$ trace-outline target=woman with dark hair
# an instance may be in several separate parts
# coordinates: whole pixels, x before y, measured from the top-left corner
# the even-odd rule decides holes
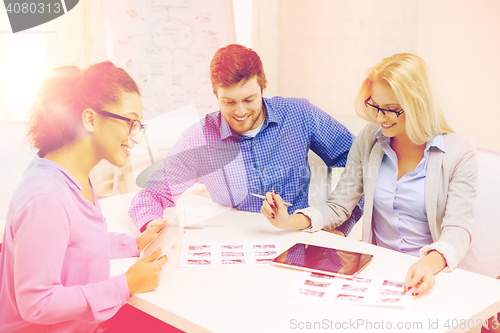
[[[140,143],[145,127],[141,122],[143,112],[141,98],[136,84],[126,72],[109,62],[103,62],[89,67],[82,71],[75,67],[60,67],[51,71],[38,90],[33,109],[28,135],[38,152],[14,194],[8,212],[3,247],[0,260],[0,332],[102,332],[106,325],[99,325],[113,316],[132,294],[154,290],[158,284],[162,265],[168,260],[158,252],[137,262],[124,274],[110,278],[110,259],[136,256],[163,226],[149,229],[138,236],[109,233],[96,196],[88,177],[93,167],[103,159],[118,167],[124,166],[134,145]]]

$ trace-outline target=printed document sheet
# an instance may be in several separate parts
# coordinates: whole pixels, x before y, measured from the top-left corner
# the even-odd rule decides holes
[[[358,276],[350,278],[337,277],[315,273],[308,272],[304,272],[289,292],[289,296],[319,300],[331,302],[338,302],[350,304],[377,306],[408,307],[411,297],[411,293],[404,293],[404,282],[388,278],[365,276]]]
[[[224,266],[251,266],[266,265],[281,252],[280,246],[278,242],[238,243],[229,242],[225,243],[208,243],[182,244],[179,267],[186,267],[203,266],[207,267]]]

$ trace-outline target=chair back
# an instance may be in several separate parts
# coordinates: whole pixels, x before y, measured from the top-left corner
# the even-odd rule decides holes
[[[328,198],[332,190],[332,168],[329,168],[319,156],[311,150],[309,150],[308,157],[309,164],[311,172],[311,176],[310,180],[308,201],[310,206],[315,206],[324,203]]]
[[[477,147],[478,153],[478,165],[479,169],[478,178],[478,193],[475,205],[474,216],[474,223],[472,229],[472,240],[470,248],[466,256],[457,267],[495,278],[500,276],[500,151],[482,147]]]
[[[130,160],[134,179],[137,180],[143,171],[148,172],[147,178],[160,164],[166,152],[180,139],[182,132],[200,120],[195,105],[189,105],[178,109],[170,111],[152,118],[144,122],[147,124],[147,138],[143,137],[143,142],[135,147],[131,152]],[[156,163],[155,167],[151,166]],[[145,169],[150,168],[150,170]]]

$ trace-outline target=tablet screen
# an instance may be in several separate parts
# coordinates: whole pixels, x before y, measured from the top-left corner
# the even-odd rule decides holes
[[[334,275],[354,276],[366,266],[372,260],[373,255],[355,252],[341,250],[300,243],[297,243],[274,259],[273,263],[277,265]]]
[[[140,254],[140,258],[147,257],[155,251],[160,247],[162,248],[162,254],[165,254],[175,243],[184,233],[184,229],[180,223],[179,219],[179,215],[174,216],[168,223],[146,247],[142,250]]]

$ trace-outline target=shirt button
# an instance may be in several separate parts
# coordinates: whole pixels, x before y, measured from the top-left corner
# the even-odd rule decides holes
[[[255,143],[254,141],[254,145],[257,145],[256,141]]]
[[[260,169],[261,174],[263,171],[263,169]]]

